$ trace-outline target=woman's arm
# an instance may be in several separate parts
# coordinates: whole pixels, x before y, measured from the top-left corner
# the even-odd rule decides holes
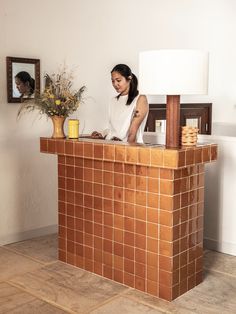
[[[144,95],[140,95],[137,101],[136,110],[131,122],[128,134],[128,141],[129,143],[133,143],[136,141],[136,137],[137,131],[142,122],[146,115],[149,109],[149,107],[146,96]]]

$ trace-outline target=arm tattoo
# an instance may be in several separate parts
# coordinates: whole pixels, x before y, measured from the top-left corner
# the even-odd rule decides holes
[[[135,118],[140,116],[139,111],[137,110],[135,110],[133,118],[134,117]]]

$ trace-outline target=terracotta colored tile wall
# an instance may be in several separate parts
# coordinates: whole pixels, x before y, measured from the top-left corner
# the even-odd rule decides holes
[[[171,300],[195,286],[202,280],[202,250],[204,166],[194,166],[179,170],[174,170],[86,159],[67,156],[58,156],[59,216],[59,258],[63,261],[167,300]]]

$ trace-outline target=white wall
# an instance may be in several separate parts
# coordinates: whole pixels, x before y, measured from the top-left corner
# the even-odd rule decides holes
[[[236,50],[236,43],[233,39],[235,34],[236,26],[235,12],[236,6],[235,0],[101,0],[43,0],[39,1],[33,0],[0,0],[0,65],[2,74],[0,78],[0,140],[1,198],[0,243],[12,241],[11,239],[23,236],[33,230],[52,226],[56,224],[56,196],[57,190],[55,157],[39,154],[39,137],[52,134],[50,122],[43,119],[32,124],[32,117],[27,115],[16,123],[16,115],[19,104],[7,104],[6,91],[5,56],[39,58],[41,61],[41,73],[56,71],[59,65],[64,62],[71,67],[77,67],[75,86],[86,85],[88,90],[86,104],[80,108],[78,113],[84,133],[95,129],[102,129],[107,116],[106,108],[108,100],[113,93],[110,82],[110,70],[117,63],[128,63],[132,68],[134,73],[138,74],[138,52],[142,50],[165,48],[191,48],[208,50],[210,54],[210,83],[208,96],[183,98],[183,101],[213,101],[213,120],[221,122],[234,122],[236,97],[236,64],[235,60]],[[157,101],[165,99],[157,97]]]

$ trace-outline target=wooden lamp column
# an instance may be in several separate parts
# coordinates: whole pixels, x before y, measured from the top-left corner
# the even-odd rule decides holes
[[[166,114],[166,148],[179,148],[180,144],[180,95],[167,95]]]

